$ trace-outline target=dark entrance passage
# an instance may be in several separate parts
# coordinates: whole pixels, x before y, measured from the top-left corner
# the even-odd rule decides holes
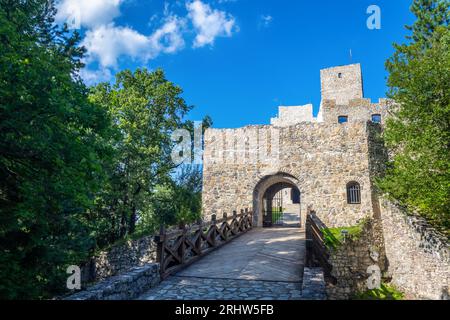
[[[284,182],[280,182],[273,185],[266,190],[264,194],[262,203],[263,217],[263,227],[293,227],[300,226],[300,192],[296,186],[292,184]]]

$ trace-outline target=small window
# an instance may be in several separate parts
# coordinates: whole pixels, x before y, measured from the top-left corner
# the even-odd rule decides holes
[[[379,114],[373,114],[371,120],[372,118],[372,122],[377,123],[381,123],[381,115]]]
[[[361,202],[360,184],[356,182],[351,182],[347,184],[347,200],[348,204],[360,204]]]
[[[347,123],[348,121],[348,116],[339,116],[338,119],[338,123],[342,124],[343,123]]]
[[[338,78],[342,78],[342,73],[338,73]]]

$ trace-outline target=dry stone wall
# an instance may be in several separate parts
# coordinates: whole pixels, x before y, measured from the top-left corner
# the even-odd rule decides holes
[[[156,261],[156,244],[153,240],[153,236],[149,236],[136,240],[132,240],[120,245],[116,245],[109,249],[99,253],[88,262],[82,269],[83,282],[86,283],[99,281],[125,272],[134,267],[142,266]]]
[[[64,300],[128,300],[137,298],[143,293],[159,284],[161,280],[158,263],[152,263],[139,267],[135,267],[122,274],[106,279],[82,291],[66,297]]]

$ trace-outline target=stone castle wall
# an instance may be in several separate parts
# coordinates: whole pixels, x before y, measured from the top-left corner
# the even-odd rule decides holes
[[[390,100],[384,99],[380,99],[378,103],[372,103],[370,99],[354,99],[349,101],[349,103],[342,105],[337,104],[335,100],[324,100],[322,105],[324,122],[330,123],[334,123],[338,121],[338,116],[348,116],[348,122],[366,121],[370,121],[373,115],[377,114],[381,115],[381,123],[384,123],[384,121],[388,115],[388,105],[390,104]]]
[[[346,105],[350,100],[363,98],[363,85],[361,68],[360,64],[355,64],[351,65],[341,66],[320,70],[321,82],[322,100],[336,100],[339,105]]]
[[[271,125],[278,126],[288,126],[303,122],[313,122],[317,120],[313,116],[313,104],[307,104],[309,105],[288,107],[280,106],[278,113],[278,117],[274,118],[271,118]]]
[[[363,122],[345,124],[329,123],[304,123],[287,127],[253,126],[237,129],[228,129],[224,130],[210,129],[205,132],[203,192],[203,211],[205,216],[209,216],[238,208],[255,207],[255,192],[261,193],[268,186],[260,183],[267,177],[276,176],[288,178],[301,191],[301,209],[303,221],[308,208],[314,210],[323,222],[330,226],[346,226],[356,224],[358,220],[370,215],[372,211],[369,172],[367,123]],[[349,181],[358,181],[361,186],[361,204],[347,204],[346,186]],[[256,213],[257,225],[261,226],[260,213]],[[265,154],[272,155],[262,159],[258,157]]]

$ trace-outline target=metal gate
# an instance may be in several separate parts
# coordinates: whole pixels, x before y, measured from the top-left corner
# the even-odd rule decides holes
[[[274,197],[271,199],[264,198],[263,201],[263,227],[282,226],[283,224],[283,199],[281,191],[276,193]]]
[[[278,226],[282,226],[283,224],[283,198],[282,194],[282,190],[276,194],[272,200],[272,213],[271,211],[273,225]]]

